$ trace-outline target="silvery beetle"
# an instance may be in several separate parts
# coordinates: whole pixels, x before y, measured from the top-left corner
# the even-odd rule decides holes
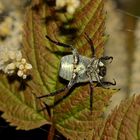
[[[69,45],[59,42],[53,40],[48,36],[46,34],[46,38],[50,41],[56,45],[60,46],[67,47],[71,48],[72,52],[73,53],[62,57],[61,59],[59,71],[59,76],[64,79],[69,81],[68,85],[63,88],[43,96],[38,97],[38,98],[42,98],[50,96],[53,96],[62,92],[63,91],[68,90],[68,91],[77,83],[82,83],[89,82],[90,84],[90,109],[92,112],[92,106],[93,90],[94,88],[93,83],[97,83],[101,85],[101,86],[105,88],[105,85],[116,85],[115,79],[114,82],[111,82],[103,81],[103,77],[104,78],[106,74],[106,70],[105,61],[112,60],[109,62],[112,62],[113,58],[112,56],[108,56],[97,58],[95,56],[95,51],[93,43],[90,37],[86,34],[85,33],[85,37],[88,42],[90,45],[92,52],[92,58],[87,57],[79,54],[76,48],[73,48],[73,46]]]

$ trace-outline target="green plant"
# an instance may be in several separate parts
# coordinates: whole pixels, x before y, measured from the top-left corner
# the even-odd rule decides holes
[[[25,12],[25,19],[23,37],[23,53],[27,60],[31,63],[33,68],[31,73],[32,79],[30,80],[27,79],[24,83],[17,79],[10,82],[6,75],[0,74],[0,110],[3,111],[2,117],[5,119],[18,129],[28,130],[40,127],[45,124],[51,124],[50,132],[47,139],[53,139],[54,129],[56,129],[60,132],[67,138],[78,140],[82,140],[84,139],[89,140],[93,139],[98,140],[98,139],[103,140],[107,139],[112,140],[113,138],[122,140],[124,138],[131,139],[131,140],[139,138],[139,132],[134,129],[140,130],[139,126],[131,120],[138,120],[139,114],[138,110],[139,106],[139,98],[136,99],[132,98],[127,100],[120,105],[119,109],[116,109],[110,117],[106,120],[102,117],[104,109],[109,102],[110,97],[118,90],[109,89],[105,89],[101,87],[95,87],[93,102],[93,110],[92,115],[89,109],[89,85],[86,84],[76,88],[72,91],[70,95],[51,109],[52,116],[51,118],[46,110],[38,111],[44,107],[43,102],[35,97],[54,91],[65,85],[59,81],[58,77],[59,65],[61,56],[57,52],[61,53],[63,54],[67,49],[56,47],[45,38],[45,35],[49,35],[52,38],[61,42],[68,42],[72,41],[74,45],[82,55],[91,56],[91,51],[84,36],[85,31],[92,39],[96,49],[96,56],[100,58],[103,54],[104,46],[107,37],[104,33],[105,27],[105,19],[106,15],[103,10],[104,0],[81,0],[81,4],[74,15],[72,16],[67,13],[56,12],[53,6],[46,3],[42,0],[34,0]],[[51,105],[58,101],[66,93],[62,93],[62,96],[58,95],[54,97],[50,97],[43,100],[46,104]],[[123,130],[126,123],[131,123],[128,128],[130,133]],[[130,119],[132,111],[137,116]],[[23,85],[25,82],[25,90],[18,88]]]

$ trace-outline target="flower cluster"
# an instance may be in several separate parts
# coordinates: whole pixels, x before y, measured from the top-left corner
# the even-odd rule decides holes
[[[32,67],[33,66],[25,61],[27,60],[22,57],[21,49],[22,33],[22,21],[20,12],[12,10],[3,11],[6,9],[6,8],[4,4],[0,2],[0,13],[2,16],[3,17],[1,22],[0,23],[0,70],[4,72],[6,74],[11,75],[16,73],[18,76],[24,79],[26,79],[28,72]],[[2,38],[4,39],[1,39]]]
[[[13,73],[17,72],[17,74],[18,76],[24,78],[22,79],[26,79],[28,70],[30,70],[32,67],[33,66],[25,61],[27,60],[22,57],[22,54],[20,50],[10,50],[5,47],[1,47],[0,50],[0,70],[1,70],[5,73],[9,75],[13,74]]]
[[[56,8],[59,9],[65,7],[66,7],[67,12],[71,14],[73,14],[77,8],[78,8],[80,4],[80,0],[56,0]]]

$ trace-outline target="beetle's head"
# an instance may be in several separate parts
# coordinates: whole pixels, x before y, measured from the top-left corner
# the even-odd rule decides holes
[[[98,74],[101,79],[106,75],[107,70],[105,65],[101,60],[98,65]]]
[[[98,66],[98,74],[101,80],[106,74],[107,72],[106,64],[105,66],[106,61],[110,61],[108,62],[111,63],[113,59],[113,57],[111,57],[105,56],[107,57],[103,57],[99,59]]]

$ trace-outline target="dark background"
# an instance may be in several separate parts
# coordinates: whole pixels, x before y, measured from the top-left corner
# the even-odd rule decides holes
[[[45,125],[40,128],[39,128],[32,130],[27,131],[21,130],[16,130],[16,128],[11,126],[9,126],[9,125],[4,119],[0,118],[0,140],[10,140],[8,139],[17,140],[47,140],[48,132],[50,127],[49,125]],[[54,140],[66,140],[64,136],[62,136],[59,132],[55,131],[55,135]],[[0,113],[1,115],[2,113],[2,112]]]

